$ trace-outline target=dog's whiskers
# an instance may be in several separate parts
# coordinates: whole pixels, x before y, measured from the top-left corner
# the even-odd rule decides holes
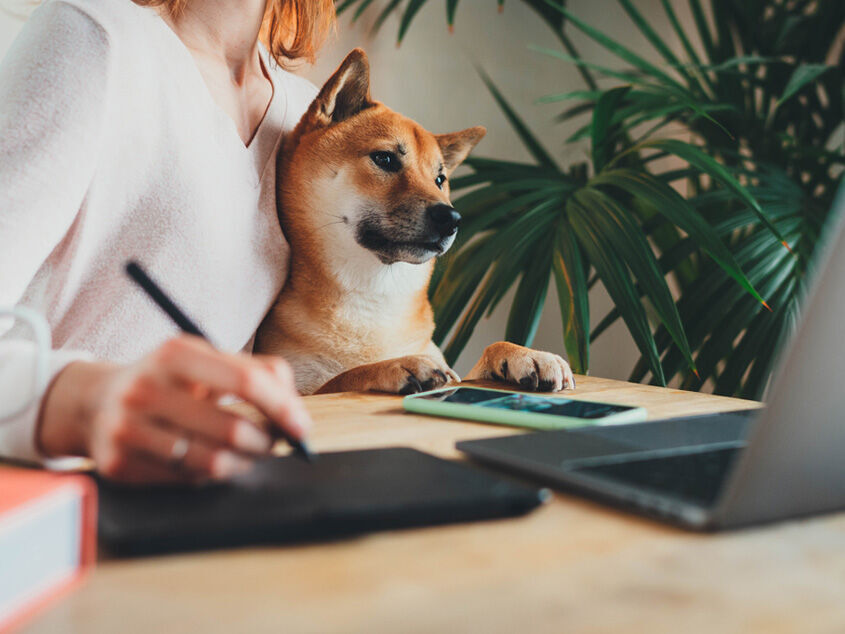
[[[328,214],[332,217],[337,218],[337,220],[325,224],[319,227],[319,230],[335,224],[344,224],[348,222],[347,217],[334,214]]]
[[[319,227],[319,229],[323,229],[329,226],[336,224],[344,224],[346,221],[344,219],[340,219],[342,220],[333,221]]]

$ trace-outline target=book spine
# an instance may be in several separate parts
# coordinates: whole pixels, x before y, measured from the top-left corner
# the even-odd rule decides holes
[[[62,476],[63,485],[72,487],[80,497],[82,513],[80,539],[80,564],[75,572],[26,604],[20,605],[8,621],[0,620],[0,634],[15,631],[48,605],[68,594],[85,580],[96,563],[97,551],[97,488],[92,478],[82,475]]]

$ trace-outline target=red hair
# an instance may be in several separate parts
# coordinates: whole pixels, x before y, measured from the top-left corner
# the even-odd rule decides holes
[[[335,9],[333,0],[268,0],[260,37],[275,61],[281,65],[288,60],[305,59],[313,63],[319,48],[335,24]],[[137,4],[145,6],[164,6],[172,13],[176,13],[182,9],[189,0],[133,0]]]

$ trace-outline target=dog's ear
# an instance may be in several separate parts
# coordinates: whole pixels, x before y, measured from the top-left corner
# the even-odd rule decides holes
[[[481,126],[477,126],[454,133],[436,135],[435,137],[440,147],[444,160],[444,164],[447,174],[449,174],[462,163],[475,146],[486,135],[486,129]]]
[[[374,105],[369,92],[369,63],[365,52],[359,47],[350,52],[335,72],[322,88],[311,107],[317,123],[326,126],[345,120]]]

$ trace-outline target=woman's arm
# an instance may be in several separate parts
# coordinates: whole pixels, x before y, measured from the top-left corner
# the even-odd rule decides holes
[[[65,235],[78,214],[96,168],[102,136],[102,121],[107,114],[112,46],[104,29],[75,7],[62,2],[52,2],[36,9],[0,65],[0,305],[16,305],[40,267]],[[33,389],[35,350],[31,342],[12,338],[11,332],[0,343],[0,418],[4,403],[19,403],[23,392]],[[40,460],[34,437],[37,404],[12,419],[0,419],[0,455],[31,460]],[[51,373],[58,373],[68,362],[88,356],[72,351],[59,351],[52,354]]]
[[[79,10],[63,2],[53,2],[36,9],[0,65],[0,305],[15,304],[41,265],[67,232],[79,211],[96,168],[108,102],[111,45],[104,30]]]

